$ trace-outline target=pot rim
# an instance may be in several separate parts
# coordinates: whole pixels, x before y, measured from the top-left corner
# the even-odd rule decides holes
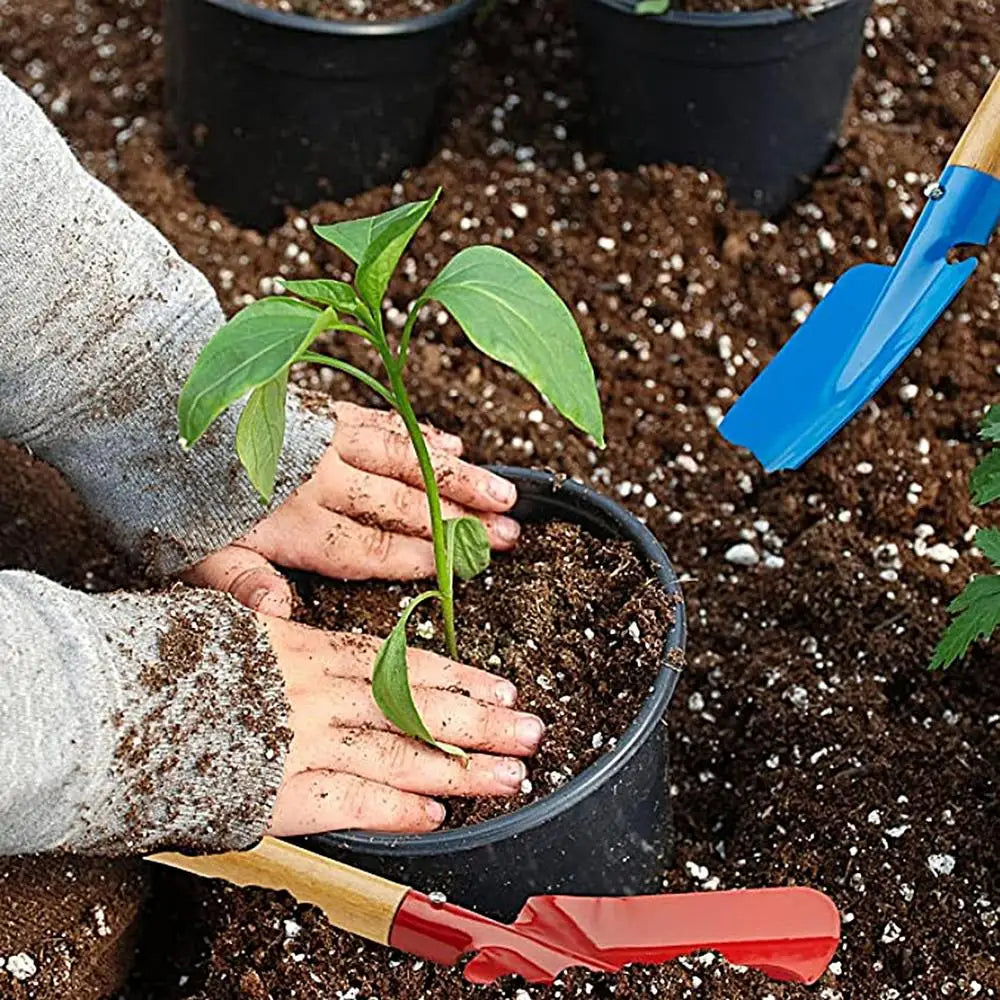
[[[633,542],[650,563],[664,588],[680,597],[674,622],[665,639],[660,672],[634,720],[620,737],[615,747],[561,787],[539,800],[512,812],[466,827],[423,834],[393,834],[352,831],[337,832],[300,838],[300,842],[311,849],[322,848],[325,843],[363,854],[382,854],[391,852],[404,857],[421,857],[473,850],[537,827],[577,804],[620,771],[643,745],[668,708],[680,676],[680,669],[668,661],[673,649],[684,649],[686,637],[686,614],[679,581],[663,547],[645,525],[619,504],[576,480],[566,479],[557,490],[596,508],[622,530],[622,536]],[[506,466],[490,466],[491,471],[551,488],[555,480],[554,474],[540,470]]]
[[[338,21],[261,8],[246,0],[200,0],[205,3],[235,15],[248,18],[276,28],[282,28],[315,34],[345,37],[390,37],[407,35],[436,29],[459,21],[481,4],[482,0],[458,0],[444,9],[397,21],[373,22],[356,22]]]
[[[787,24],[796,21],[808,21],[831,10],[853,3],[862,3],[866,0],[817,0],[801,11],[795,11],[786,6],[754,11],[690,11],[670,10],[660,15],[637,15],[633,12],[636,0],[588,0],[597,5],[607,7],[617,12],[656,22],[681,26],[720,29],[743,29],[751,27],[767,27]]]

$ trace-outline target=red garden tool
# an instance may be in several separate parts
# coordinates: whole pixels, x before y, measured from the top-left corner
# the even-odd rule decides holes
[[[160,854],[150,859],[204,877],[220,878],[240,886],[254,886],[288,891],[300,902],[319,906],[334,926],[442,965],[454,965],[465,956],[472,956],[463,971],[468,982],[491,983],[503,975],[516,974],[531,983],[550,983],[564,970],[575,965],[599,972],[617,972],[629,963],[659,964],[693,952],[715,951],[734,964],[753,967],[778,980],[812,984],[823,974],[839,942],[840,920],[835,904],[820,891],[799,887],[626,897],[538,896],[529,899],[512,925],[501,923],[449,903],[435,894],[424,894],[274,838],[266,838],[250,852],[200,857]]]

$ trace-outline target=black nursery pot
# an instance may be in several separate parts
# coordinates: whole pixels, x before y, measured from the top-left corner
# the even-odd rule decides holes
[[[302,839],[305,847],[427,892],[443,891],[449,900],[509,921],[532,894],[626,895],[658,891],[673,850],[673,825],[669,793],[667,731],[663,718],[677,683],[686,630],[683,603],[678,603],[676,620],[664,644],[662,669],[637,718],[610,752],[554,793],[517,811],[469,827],[423,835],[340,833]],[[517,484],[520,498],[512,514],[522,521],[561,520],[578,523],[595,534],[632,540],[667,591],[680,596],[679,582],[661,545],[637,519],[614,502],[571,480],[558,485],[550,473],[500,466],[492,469]]]
[[[730,191],[740,203],[768,214],[777,213],[796,197],[826,160],[837,137],[861,47],[864,23],[872,0],[822,0],[799,14],[786,8],[732,13],[671,11],[661,16],[636,15],[633,0],[574,0],[592,109],[593,138],[615,167],[631,170],[641,164],[672,162],[714,169],[726,178]]]
[[[200,198],[219,207],[237,223],[264,229],[282,221],[285,205],[307,206],[323,198],[339,200],[396,179],[403,169],[423,163],[430,155],[454,46],[481,0],[461,0],[446,9],[403,21],[371,23],[338,22],[261,9],[246,0],[166,0],[164,21],[165,99],[169,134],[181,162],[189,168]]]

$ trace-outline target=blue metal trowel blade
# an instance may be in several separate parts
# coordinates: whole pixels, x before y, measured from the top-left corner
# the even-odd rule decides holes
[[[864,405],[899,366],[958,293],[978,264],[974,258],[948,264],[949,250],[962,245],[985,245],[1000,220],[1000,180],[969,167],[951,166],[945,170],[895,266],[863,265],[848,270],[733,406],[719,427],[728,441],[751,450],[767,471],[799,467],[845,424]]]

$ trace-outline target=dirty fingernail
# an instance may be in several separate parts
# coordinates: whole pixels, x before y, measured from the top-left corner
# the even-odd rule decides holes
[[[443,436],[443,442],[449,448],[457,450],[462,448],[463,444],[462,440],[459,436],[448,433],[444,433]]]
[[[521,761],[506,759],[498,762],[493,770],[498,783],[517,791],[527,774],[527,769]]]
[[[537,716],[525,715],[520,718],[516,725],[516,733],[519,743],[526,749],[533,752],[540,742],[544,731],[544,724]]]
[[[506,480],[496,476],[491,476],[487,482],[487,493],[496,501],[502,503],[513,503],[516,498],[516,489],[513,484]]]
[[[521,526],[517,521],[511,518],[500,518],[496,523],[496,530],[498,535],[505,541],[512,542],[519,538],[521,531]]]
[[[517,689],[513,684],[507,681],[499,681],[495,688],[495,695],[498,703],[509,708],[515,704],[517,696]]]
[[[428,818],[433,824],[438,825],[444,821],[446,814],[445,808],[441,803],[432,800],[427,803],[425,807],[425,811]]]
[[[262,606],[269,603],[269,599],[272,593],[271,589],[267,587],[262,587],[253,591],[249,600],[249,607],[254,610],[263,610]]]

